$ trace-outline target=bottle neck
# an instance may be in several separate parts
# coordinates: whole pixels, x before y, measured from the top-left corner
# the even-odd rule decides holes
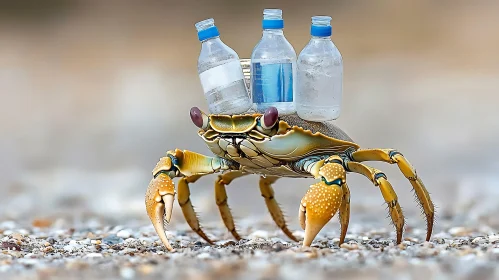
[[[263,34],[266,35],[283,35],[283,29],[263,29]]]
[[[331,37],[329,36],[311,36],[311,40],[318,41],[330,41],[331,39]]]
[[[263,29],[263,31],[262,38],[266,39],[270,39],[280,37],[284,37],[283,30],[284,29]]]
[[[219,42],[221,42],[220,38],[219,36],[215,36],[215,37],[208,38],[200,42],[203,44],[208,43],[206,44],[211,44]]]

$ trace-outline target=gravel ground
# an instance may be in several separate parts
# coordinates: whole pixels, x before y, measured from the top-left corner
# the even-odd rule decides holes
[[[106,226],[91,220],[80,227],[69,227],[62,221],[49,222],[40,220],[27,227],[12,221],[0,222],[1,251],[0,256],[0,279],[159,279],[265,279],[302,279],[306,278],[373,279],[497,279],[499,275],[499,232],[484,225],[473,228],[460,227],[442,221],[439,228],[445,228],[434,233],[431,243],[422,241],[425,234],[423,229],[407,227],[402,245],[395,245],[393,240],[394,234],[392,229],[381,226],[351,223],[346,244],[338,246],[338,231],[332,230],[322,231],[311,248],[301,248],[299,244],[289,242],[275,226],[248,220],[242,222],[239,230],[246,238],[238,242],[232,240],[225,230],[217,225],[208,225],[205,230],[218,240],[215,246],[209,246],[190,230],[184,229],[167,232],[176,251],[172,253],[164,251],[151,225]],[[303,231],[295,231],[296,236],[303,237]]]

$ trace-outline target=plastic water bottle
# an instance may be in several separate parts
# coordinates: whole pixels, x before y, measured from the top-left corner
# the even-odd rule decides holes
[[[282,18],[282,11],[279,9],[265,9],[263,13],[263,19],[262,24],[263,30],[263,34],[261,39],[254,49],[251,58],[251,91],[254,107],[259,112],[263,112],[268,108],[272,106],[277,108],[280,114],[284,115],[295,113],[294,96],[296,68],[296,52],[284,36],[283,32],[284,22]]]
[[[240,61],[236,52],[221,41],[217,27],[214,24],[214,20],[210,18],[195,24],[198,33],[198,37],[202,44],[200,54],[198,60],[198,72],[205,96],[209,106],[209,112],[213,114],[237,114],[246,112],[252,105],[244,79]]]
[[[298,56],[297,65],[297,76],[296,107],[297,113],[300,118],[311,121],[325,121],[337,119],[340,115],[342,98],[343,67],[342,56],[337,48],[331,40],[332,28],[330,24],[331,17],[327,16],[312,16],[311,34],[312,38]]]

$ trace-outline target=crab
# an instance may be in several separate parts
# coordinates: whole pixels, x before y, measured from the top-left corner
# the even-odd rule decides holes
[[[401,242],[405,220],[397,195],[383,172],[362,163],[366,161],[379,161],[398,165],[399,169],[410,182],[426,219],[427,228],[426,241],[430,240],[434,221],[434,206],[429,194],[415,170],[401,153],[392,149],[362,149],[340,128],[329,122],[311,122],[303,120],[295,114],[279,116],[278,110],[274,107],[270,107],[263,113],[249,113],[234,115],[210,115],[203,113],[198,107],[193,107],[189,113],[193,122],[199,129],[198,134],[215,156],[207,156],[190,151],[177,149],[168,151],[159,161],[153,171],[153,177],[146,192],[145,201],[147,213],[161,241],[169,251],[174,251],[164,231],[165,224],[170,222],[174,200],[176,193],[173,178],[180,177],[177,184],[178,202],[185,218],[192,230],[209,243],[214,243],[204,232],[199,222],[190,199],[189,184],[196,182],[200,177],[216,173],[220,174],[215,183],[215,197],[223,222],[235,239],[242,239],[236,229],[228,202],[226,187],[235,179],[246,175],[255,174],[260,176],[259,187],[269,212],[277,225],[292,241],[300,242],[288,228],[281,209],[276,200],[272,184],[281,177],[300,178],[315,178],[317,182],[312,184],[301,200],[299,208],[299,221],[304,232],[303,246],[310,246],[319,232],[338,211],[341,228],[339,244],[344,243],[350,216],[350,192],[345,176],[349,172],[365,175],[379,190],[388,207],[389,215],[395,227],[397,244]]]

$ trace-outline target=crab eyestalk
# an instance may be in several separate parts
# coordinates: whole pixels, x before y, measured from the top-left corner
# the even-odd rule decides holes
[[[205,130],[208,128],[209,124],[209,120],[208,116],[201,111],[198,107],[192,107],[190,111],[190,115],[191,119],[196,126],[204,130]]]
[[[273,107],[269,107],[264,113],[261,119],[261,126],[265,129],[269,130],[270,129],[277,123],[278,119],[278,112],[277,108]]]
[[[164,227],[165,227],[164,221],[169,223],[171,218],[175,193],[175,186],[170,176],[172,172],[168,172],[164,169],[171,165],[171,159],[167,157],[160,160],[153,173],[155,176],[151,181],[145,195],[145,204],[147,213],[161,241],[170,252],[174,250],[170,244],[166,235]]]

